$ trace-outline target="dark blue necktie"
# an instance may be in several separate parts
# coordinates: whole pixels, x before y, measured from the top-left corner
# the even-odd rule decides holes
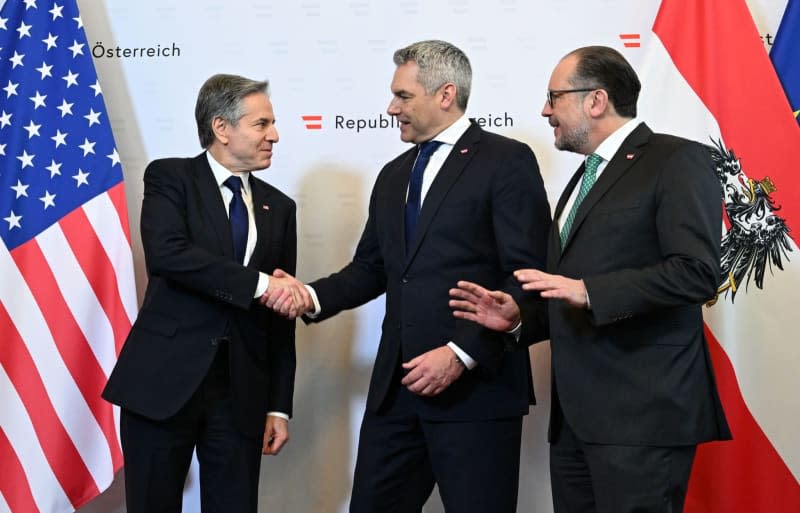
[[[405,211],[405,225],[406,247],[408,249],[413,241],[414,234],[419,216],[421,201],[421,192],[424,172],[431,156],[442,143],[438,141],[429,141],[421,144],[417,158],[413,167],[409,183],[408,193]]]
[[[234,252],[234,256],[237,262],[244,263],[248,233],[248,213],[242,195],[242,181],[240,177],[236,176],[231,176],[222,183],[232,191],[233,196],[229,204],[229,218],[232,236]]]

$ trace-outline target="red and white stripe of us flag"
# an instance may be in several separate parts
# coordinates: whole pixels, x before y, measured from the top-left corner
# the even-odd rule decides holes
[[[0,421],[0,510],[27,512],[68,512],[80,507],[107,487],[122,464],[115,409],[99,396],[136,314],[136,301],[129,229],[123,184],[120,183],[72,212],[28,242],[10,251],[0,244],[0,268],[3,274],[0,289],[0,332],[4,333],[0,347]]]

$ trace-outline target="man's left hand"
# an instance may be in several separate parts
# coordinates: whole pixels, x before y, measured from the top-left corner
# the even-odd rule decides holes
[[[420,355],[402,365],[408,372],[401,382],[405,386],[413,393],[423,396],[433,396],[442,392],[464,372],[465,367],[457,358],[455,353],[449,346],[442,346]]]
[[[277,455],[283,446],[288,442],[289,438],[288,421],[280,416],[268,415],[267,418],[264,436],[263,440],[262,453],[266,455]]]

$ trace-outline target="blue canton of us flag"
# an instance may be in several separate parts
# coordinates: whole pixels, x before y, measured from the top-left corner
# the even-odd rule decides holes
[[[122,170],[84,29],[75,0],[0,0],[0,145],[0,234],[9,251],[21,245],[79,206],[122,181]]]
[[[795,116],[800,123],[800,109],[800,0],[789,0],[786,7],[770,53],[772,61]]]

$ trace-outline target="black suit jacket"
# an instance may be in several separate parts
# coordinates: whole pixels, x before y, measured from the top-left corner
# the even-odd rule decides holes
[[[244,433],[255,436],[263,434],[266,412],[275,410],[291,414],[295,363],[294,322],[283,319],[262,307],[253,299],[259,271],[271,273],[277,266],[294,274],[296,257],[295,203],[278,190],[250,174],[250,182],[258,242],[246,268],[235,261],[228,218],[223,200],[204,152],[192,159],[166,159],[153,161],[144,172],[145,187],[141,219],[141,232],[149,280],[143,304],[103,393],[104,398],[136,413],[155,419],[164,419],[174,414],[191,396],[207,373],[220,338],[228,336],[232,392],[237,425]]]
[[[586,442],[606,444],[674,446],[731,437],[719,399],[703,327],[702,304],[714,295],[718,284],[721,224],[721,193],[706,147],[684,139],[655,133],[642,123],[625,140],[582,203],[562,253],[557,223],[553,223],[548,246],[548,272],[584,280],[592,310],[574,309],[562,301],[552,300],[549,307],[553,376],[553,419],[559,420],[559,408],[578,437]],[[561,216],[565,203],[583,173],[583,165],[572,178],[557,205],[555,219]]]
[[[549,208],[534,153],[523,143],[481,130],[474,122],[455,145],[424,198],[414,240],[407,249],[404,234],[404,209],[410,173],[418,150],[414,147],[387,164],[378,175],[370,200],[368,219],[352,261],[336,274],[309,284],[317,291],[323,312],[314,322],[358,306],[386,292],[386,310],[367,400],[367,409],[378,412],[399,382],[400,363],[452,341],[478,362],[477,368],[467,372],[440,395],[430,398],[414,397],[421,415],[432,420],[473,420],[525,415],[534,399],[527,351],[507,351],[504,336],[470,322],[455,319],[448,305],[450,288],[463,279],[502,289],[519,298],[522,292],[512,274],[516,268],[544,266],[546,238],[550,220]]]

